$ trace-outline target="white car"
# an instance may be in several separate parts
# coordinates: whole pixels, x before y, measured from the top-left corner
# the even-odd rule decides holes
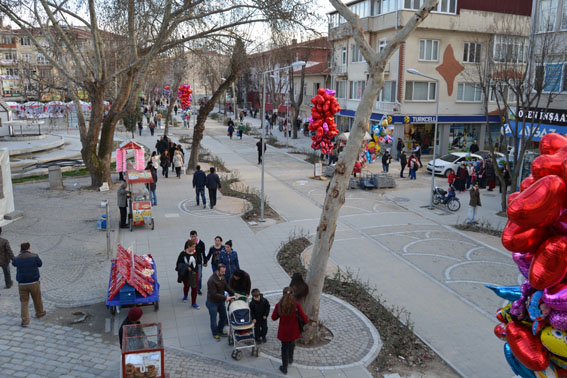
[[[446,177],[452,172],[456,172],[458,168],[462,163],[466,163],[479,161],[483,161],[483,159],[480,155],[463,152],[452,152],[450,153],[435,159],[435,175],[442,175]],[[430,172],[433,170],[433,159],[427,165],[427,171]]]

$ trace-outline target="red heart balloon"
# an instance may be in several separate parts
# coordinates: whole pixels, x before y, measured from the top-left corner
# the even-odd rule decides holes
[[[554,223],[564,206],[567,193],[567,188],[563,179],[555,175],[542,177],[528,188],[522,192],[509,204],[507,213],[510,220],[519,225],[528,228],[539,228],[546,227]]]
[[[536,251],[543,241],[549,237],[551,233],[549,228],[524,228],[510,221],[508,221],[501,238],[503,246],[511,252],[532,252]]]
[[[567,137],[563,135],[555,133],[551,133],[543,136],[540,141],[539,145],[540,153],[543,154],[554,154],[562,147],[567,145]]]
[[[567,157],[567,145],[560,148],[555,154],[551,154],[541,155],[535,159],[532,163],[531,167],[531,171],[532,175],[536,180],[542,177],[550,175],[554,175],[563,176],[563,168],[562,163]]]
[[[525,366],[529,369],[536,371],[541,371],[546,369],[549,364],[549,352],[543,345],[539,337],[533,335],[530,327],[521,323],[515,322],[507,323],[506,330],[506,339],[515,357]]]
[[[542,243],[537,250],[530,266],[529,279],[530,284],[535,288],[539,290],[543,290],[560,282],[567,271],[567,237],[563,236],[554,236]]]
[[[520,195],[520,192],[515,192],[513,193],[508,196],[507,203],[508,205],[516,198]]]
[[[494,333],[496,336],[498,338],[502,340],[506,340],[506,326],[503,324],[497,324],[494,329]]]
[[[536,181],[538,181],[531,175],[529,175],[522,181],[520,187],[520,191],[522,191],[526,189],[530,186]]]

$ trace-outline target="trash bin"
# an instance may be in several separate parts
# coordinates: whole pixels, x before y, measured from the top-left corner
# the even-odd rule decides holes
[[[106,214],[103,214],[99,220],[97,222],[97,229],[100,230],[106,230],[107,224]]]

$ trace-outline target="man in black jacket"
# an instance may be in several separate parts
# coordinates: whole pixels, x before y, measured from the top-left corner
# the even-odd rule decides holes
[[[14,258],[13,252],[10,247],[9,241],[5,239],[0,237],[0,266],[3,271],[5,282],[5,288],[8,289],[12,287],[13,283],[10,272],[10,268],[9,264]],[[2,232],[2,228],[0,226],[0,236]]]
[[[196,165],[196,170],[193,176],[193,188],[195,188],[196,194],[196,202],[199,207],[199,195],[201,195],[202,200],[203,204],[203,208],[206,208],[206,200],[205,193],[206,177],[205,173],[201,169],[200,165]]]
[[[204,263],[205,267],[207,262],[205,250],[206,249],[205,245],[203,241],[199,239],[198,234],[196,230],[192,230],[190,233],[190,238],[195,241],[196,249],[196,260],[198,272],[198,295],[203,295],[201,290],[202,286],[202,269]],[[187,240],[185,249],[187,248]]]
[[[213,209],[216,204],[216,198],[217,190],[221,188],[221,184],[219,176],[215,173],[215,169],[216,168],[212,167],[210,169],[210,173],[207,175],[206,180],[206,185],[208,189],[209,195],[210,204],[210,208]]]
[[[46,315],[44,310],[41,296],[39,267],[42,267],[42,262],[37,254],[31,253],[30,248],[30,243],[26,242],[21,244],[21,251],[19,255],[12,260],[12,265],[16,266],[17,272],[16,279],[19,285],[19,292],[21,304],[21,309],[22,327],[28,327],[30,322],[28,304],[29,306],[29,296],[31,295],[34,305],[36,318],[40,318]]]
[[[400,178],[405,178],[404,175],[404,171],[407,164],[407,157],[405,151],[402,150],[399,158],[401,167],[400,174]]]
[[[257,342],[261,341],[266,342],[267,326],[267,317],[269,316],[270,308],[270,304],[268,300],[263,297],[259,290],[255,288],[252,291],[253,300],[250,302],[249,306],[251,314],[251,317],[254,323],[255,331],[255,338]]]

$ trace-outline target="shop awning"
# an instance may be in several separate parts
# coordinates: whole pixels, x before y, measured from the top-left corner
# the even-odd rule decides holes
[[[513,137],[516,132],[518,137],[527,139],[531,133],[533,129],[538,128],[531,140],[536,142],[540,141],[543,136],[550,133],[558,133],[563,135],[567,135],[567,126],[561,126],[545,124],[539,124],[539,129],[537,124],[533,124],[529,122],[521,122],[517,123],[517,121],[510,121],[509,123],[503,126],[505,135],[509,137]],[[522,132],[522,128],[524,128],[523,134]]]

